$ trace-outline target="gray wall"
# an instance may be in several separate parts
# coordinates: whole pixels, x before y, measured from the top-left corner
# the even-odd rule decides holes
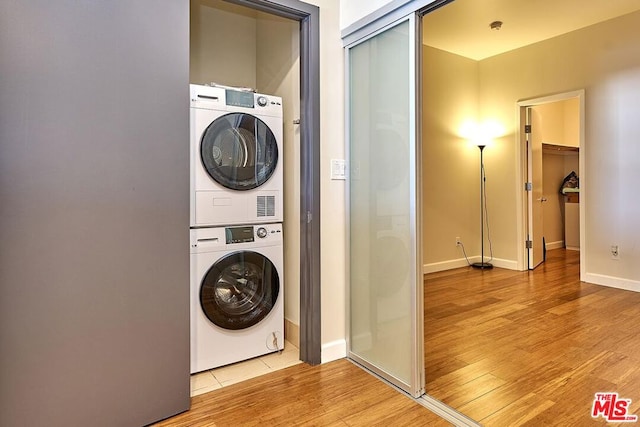
[[[0,426],[141,426],[189,408],[188,111],[189,1],[166,0],[3,0],[0,4]]]

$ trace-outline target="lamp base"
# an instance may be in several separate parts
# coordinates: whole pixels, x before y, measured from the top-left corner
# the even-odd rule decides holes
[[[490,263],[486,262],[477,262],[470,265],[474,268],[481,269],[492,269],[493,267],[494,266]]]

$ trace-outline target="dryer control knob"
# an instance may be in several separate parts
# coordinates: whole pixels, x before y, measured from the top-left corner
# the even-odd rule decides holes
[[[259,106],[263,107],[267,106],[268,102],[268,100],[267,98],[263,96],[259,96],[257,99],[257,102]]]
[[[256,233],[259,238],[264,238],[266,237],[268,233],[267,234],[267,229],[263,227],[261,227],[257,229]]]

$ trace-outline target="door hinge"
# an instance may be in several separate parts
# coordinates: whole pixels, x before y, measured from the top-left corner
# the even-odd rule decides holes
[[[524,184],[525,190],[526,191],[532,191],[532,184],[531,182],[527,182]]]
[[[524,129],[525,133],[531,133],[531,125],[525,125]]]
[[[526,248],[528,249],[532,249],[532,241],[530,240],[528,240],[524,243],[526,244]]]

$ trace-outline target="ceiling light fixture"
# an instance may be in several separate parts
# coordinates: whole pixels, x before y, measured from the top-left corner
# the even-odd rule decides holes
[[[498,31],[500,30],[503,24],[503,22],[501,21],[493,21],[490,25],[491,30]]]

